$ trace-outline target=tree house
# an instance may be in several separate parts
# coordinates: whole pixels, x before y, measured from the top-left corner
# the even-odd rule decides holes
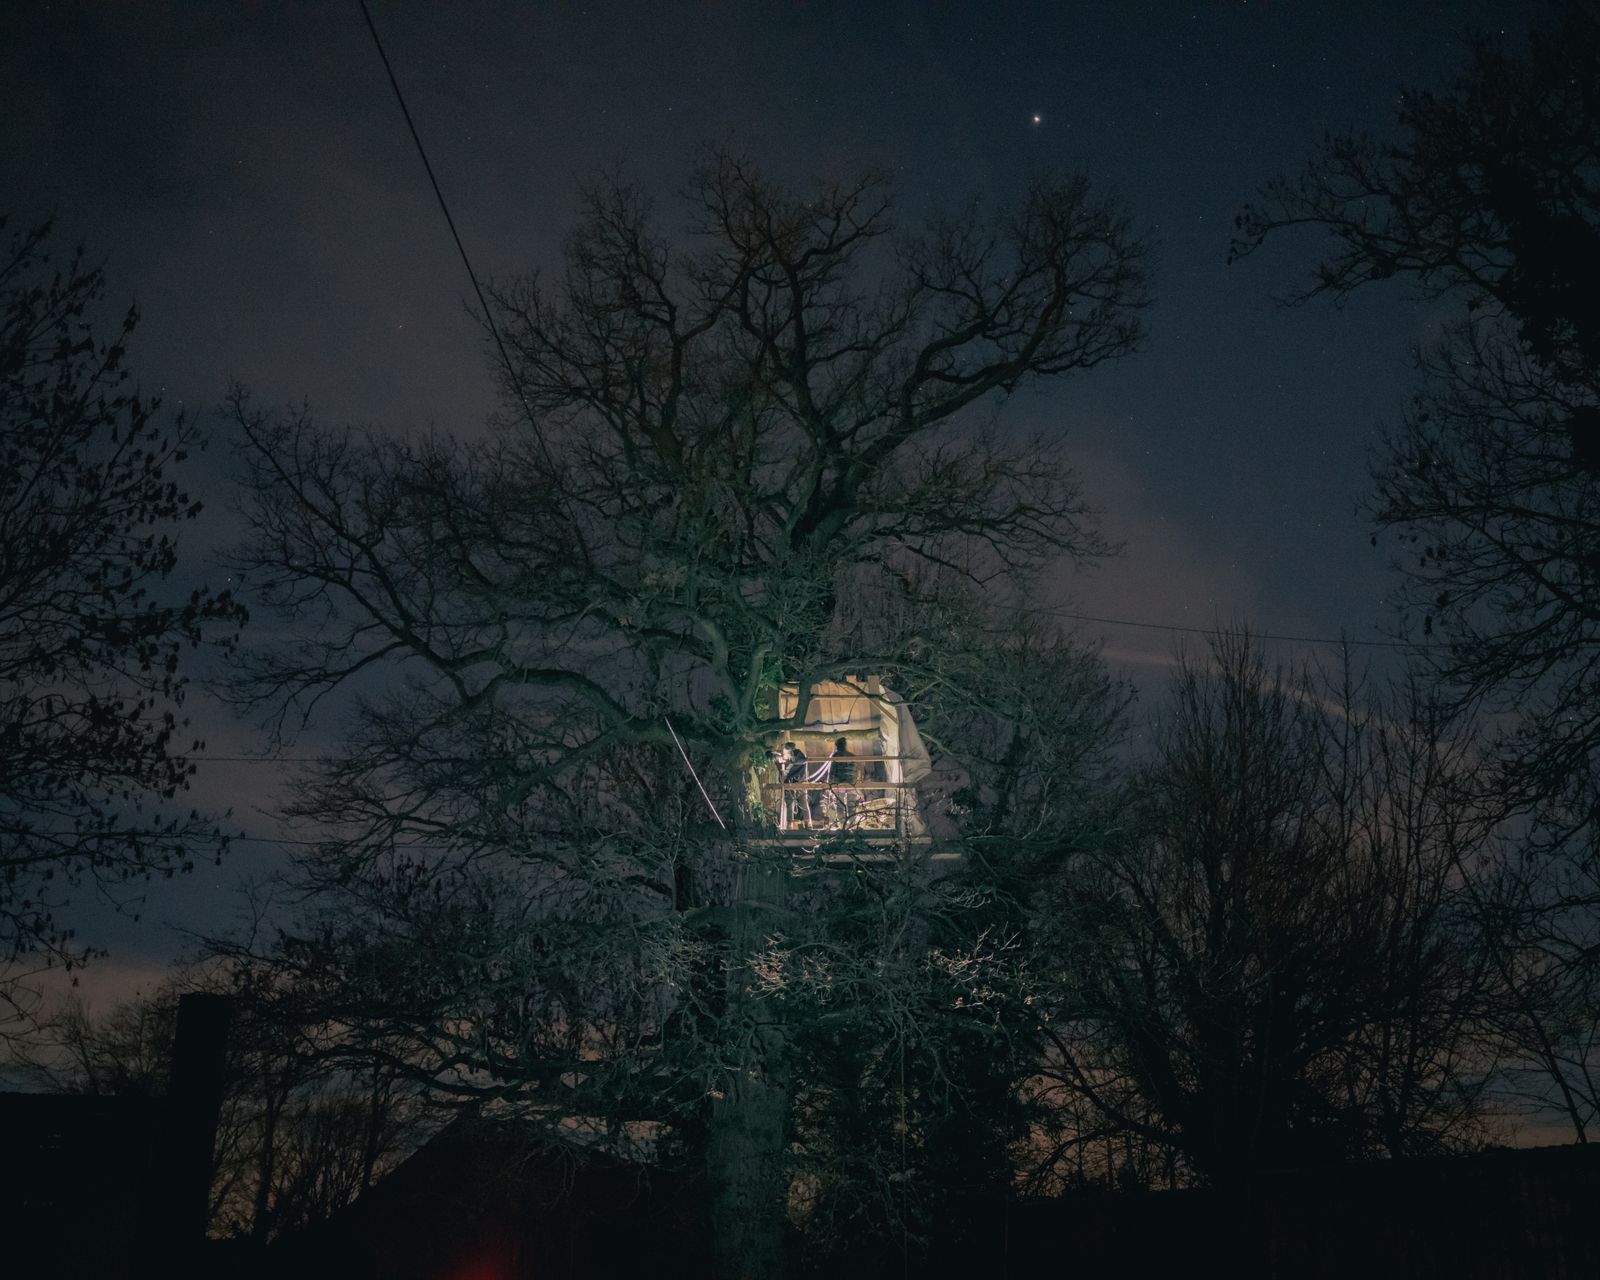
[[[827,861],[891,860],[906,846],[932,846],[932,840],[920,806],[917,784],[931,772],[931,761],[908,706],[875,675],[814,682],[803,689],[795,683],[779,687],[779,717],[794,724],[774,747],[774,757],[762,782],[763,801],[779,842],[819,847]],[[826,845],[847,836],[855,851],[829,854]],[[952,858],[959,855],[932,853],[932,857]]]

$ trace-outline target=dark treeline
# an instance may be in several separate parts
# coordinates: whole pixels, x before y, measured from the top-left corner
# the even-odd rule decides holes
[[[1544,1064],[1582,1064],[1596,1009],[1505,927],[1549,871],[1480,801],[1489,761],[1478,742],[1412,685],[1364,689],[1344,665],[1325,673],[1277,666],[1242,632],[1178,660],[1167,708],[1139,759],[1107,768],[1072,796],[1073,848],[1018,865],[980,851],[930,883],[907,888],[907,867],[878,865],[819,876],[806,906],[827,913],[831,952],[773,933],[756,963],[763,998],[783,1004],[788,1048],[800,1058],[789,1139],[790,1216],[814,1259],[921,1248],[997,1197],[1207,1187],[1244,1194],[1267,1172],[1329,1170],[1376,1158],[1419,1158],[1483,1150],[1570,1109],[1575,1137],[1597,1101],[1574,1070],[1559,1078]],[[228,943],[161,994],[95,1018],[71,1008],[50,1027],[53,1053],[37,1065],[65,1090],[138,1095],[163,1090],[177,993],[185,987],[228,991],[238,1006],[214,1185],[214,1231],[267,1242],[327,1219],[458,1115],[500,1116],[537,1151],[555,1129],[580,1152],[607,1151],[667,1177],[695,1165],[690,1137],[663,1134],[644,1099],[617,1089],[609,1116],[573,1080],[556,1116],[477,1061],[452,1081],[423,1058],[396,1011],[353,1018],[349,974],[328,972],[350,941],[289,932],[264,950]],[[940,927],[927,899],[984,917],[960,949],[913,936]],[[483,1003],[502,980],[478,957],[448,998]],[[969,779],[946,803],[993,813],[999,795]],[[503,954],[526,940],[504,924],[477,955]],[[601,1071],[603,1045],[582,1049]]]

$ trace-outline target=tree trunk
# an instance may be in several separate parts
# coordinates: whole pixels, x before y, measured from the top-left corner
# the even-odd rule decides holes
[[[729,954],[727,1024],[735,1036],[734,1068],[721,1096],[712,1100],[706,1153],[714,1263],[719,1280],[779,1280],[784,1275],[787,1185],[785,1157],[791,1104],[778,1002],[752,992],[749,959],[763,948],[786,896],[788,868],[783,850],[773,850],[771,862],[753,860],[745,867],[737,897],[734,928]]]

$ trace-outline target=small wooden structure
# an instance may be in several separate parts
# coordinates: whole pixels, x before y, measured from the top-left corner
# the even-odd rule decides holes
[[[933,845],[918,799],[917,784],[931,772],[931,761],[908,706],[875,675],[814,682],[803,692],[798,684],[779,688],[779,717],[796,723],[775,747],[773,762],[762,785],[764,807],[772,819],[778,841],[818,846],[847,835],[856,847],[867,846],[866,858],[891,859],[907,846]],[[858,852],[844,856],[857,861],[864,855]]]

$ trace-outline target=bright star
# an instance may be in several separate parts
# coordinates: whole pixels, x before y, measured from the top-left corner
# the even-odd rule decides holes
[[[1039,126],[1042,122],[1042,115],[1038,113],[1034,113],[1031,117],[1031,121],[1034,126]]]

